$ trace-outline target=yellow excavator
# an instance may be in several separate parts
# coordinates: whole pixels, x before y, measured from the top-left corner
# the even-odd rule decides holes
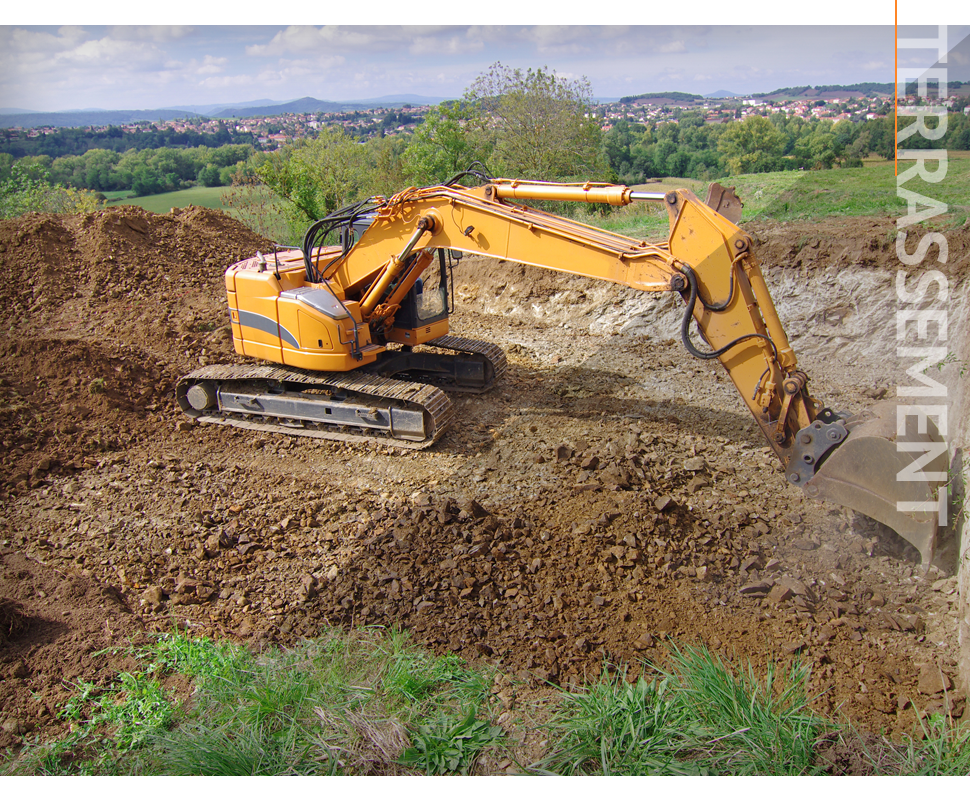
[[[638,290],[679,294],[686,302],[680,339],[692,357],[720,360],[781,463],[787,480],[810,496],[848,506],[891,527],[918,549],[926,566],[933,557],[937,532],[935,484],[946,468],[946,454],[937,454],[918,476],[902,474],[919,467],[921,447],[942,441],[932,421],[903,420],[908,435],[899,435],[895,408],[852,415],[833,411],[812,397],[766,287],[749,235],[737,226],[742,204],[732,190],[713,184],[704,203],[689,191],[647,192],[604,183],[563,184],[490,178],[474,167],[437,186],[406,189],[390,198],[374,197],[330,214],[308,228],[303,246],[252,257],[229,267],[225,277],[234,347],[239,354],[269,362],[259,364],[206,366],[181,378],[176,391],[181,410],[192,419],[259,430],[347,441],[366,440],[415,449],[430,446],[448,426],[453,411],[447,392],[482,392],[494,385],[508,367],[503,351],[492,343],[449,335],[449,313],[453,311],[452,269],[464,253],[495,257],[625,285]],[[665,205],[671,225],[667,242],[649,243],[550,214],[527,203],[540,200],[625,205],[641,201]],[[692,321],[708,346],[700,348],[691,334]],[[481,184],[460,185],[467,176]]]

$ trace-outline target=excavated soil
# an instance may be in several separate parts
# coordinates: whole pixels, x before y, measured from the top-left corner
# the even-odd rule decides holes
[[[434,448],[413,452],[192,425],[179,416],[172,392],[178,376],[206,362],[235,362],[226,321],[222,269],[271,245],[222,214],[193,207],[158,217],[136,208],[115,208],[82,217],[30,216],[0,223],[0,443],[0,748],[17,746],[26,734],[58,734],[57,709],[78,679],[105,683],[126,661],[94,654],[177,627],[255,645],[288,644],[335,624],[403,626],[428,647],[496,665],[522,688],[583,682],[606,667],[638,672],[645,661],[662,663],[668,644],[704,643],[730,658],[808,662],[817,710],[850,719],[870,733],[908,733],[922,711],[963,712],[964,698],[954,690],[956,585],[950,548],[924,573],[915,551],[885,527],[848,510],[809,500],[787,482],[719,365],[691,359],[676,338],[682,302],[508,263],[467,258],[456,271],[454,333],[495,341],[508,352],[511,372],[482,397],[456,396],[456,422]],[[889,218],[752,227],[769,283],[816,396],[835,408],[855,410],[889,393],[901,372],[886,359],[897,267]],[[953,283],[965,284],[970,243],[965,231],[949,238]],[[515,687],[498,694],[515,716]]]

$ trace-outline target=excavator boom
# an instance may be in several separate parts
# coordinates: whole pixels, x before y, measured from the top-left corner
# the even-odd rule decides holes
[[[935,430],[898,437],[892,414],[880,413],[853,416],[828,409],[809,394],[807,373],[800,370],[755,256],[751,237],[737,225],[742,204],[731,190],[713,184],[706,203],[684,189],[664,193],[638,192],[624,186],[597,183],[565,184],[496,179],[470,189],[456,184],[407,189],[388,199],[375,198],[337,212],[310,227],[302,249],[247,260],[227,269],[226,280],[235,347],[238,353],[290,367],[285,371],[194,372],[179,384],[179,402],[191,417],[301,434],[378,438],[415,447],[430,444],[445,429],[450,409],[435,399],[440,390],[486,391],[504,372],[505,360],[497,346],[448,335],[450,262],[459,254],[472,253],[618,283],[642,291],[679,293],[686,303],[680,337],[692,357],[720,360],[779,460],[788,481],[811,495],[847,505],[893,527],[917,548],[928,565],[934,550],[935,522],[919,504],[936,500],[931,484],[895,480],[912,458],[899,450],[939,438]],[[671,228],[666,242],[651,243],[586,225],[525,204],[537,200],[560,200],[619,205],[643,202],[664,204]],[[699,346],[690,331],[695,327],[707,346]],[[329,236],[338,236],[339,245],[322,246]]]

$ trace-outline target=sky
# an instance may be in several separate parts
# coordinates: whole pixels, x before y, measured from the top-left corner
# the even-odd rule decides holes
[[[434,4],[407,4],[406,13],[380,13],[381,3],[367,5],[373,12],[328,24],[251,25],[237,15],[238,25],[209,25],[180,0],[165,4],[171,20],[193,19],[193,24],[147,24],[109,9],[88,6],[80,13],[66,5],[52,14],[62,25],[36,25],[37,19],[0,26],[0,107],[48,111],[68,109],[150,109],[271,99],[282,101],[307,96],[334,102],[405,94],[455,99],[496,60],[512,68],[547,67],[566,79],[589,79],[594,97],[603,98],[671,90],[703,94],[724,90],[744,95],[788,86],[893,81],[894,37],[892,5],[887,3],[883,14],[865,13],[866,25],[792,25],[774,2],[771,13],[758,16],[758,0],[746,1],[743,12],[710,13],[705,22],[760,20],[782,24],[677,24],[676,12],[650,13],[651,25],[588,25],[554,5],[530,4],[525,14],[539,21],[555,18],[560,24],[500,24],[523,16],[503,0],[488,4],[494,24],[403,25],[423,17],[435,19]],[[970,12],[947,10],[943,18],[951,45],[970,35]],[[845,3],[813,0],[813,17],[855,22]],[[929,67],[936,59],[930,50],[905,50],[899,65]],[[379,17],[395,24],[359,25],[364,16]],[[293,11],[286,17],[322,18],[324,14]],[[827,2],[843,9],[838,15],[823,14]],[[257,21],[269,16],[266,3],[261,5]],[[704,15],[680,13],[682,23]]]

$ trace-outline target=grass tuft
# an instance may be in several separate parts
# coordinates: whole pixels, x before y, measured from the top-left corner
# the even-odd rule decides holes
[[[695,722],[704,727],[707,736],[696,753],[712,772],[739,774],[798,775],[813,772],[815,741],[826,729],[828,723],[808,709],[807,685],[810,669],[797,661],[793,663],[784,682],[778,683],[774,665],[768,663],[764,679],[757,678],[750,665],[734,669],[706,648],[697,647],[673,651],[674,668],[679,682],[678,696]]]
[[[621,675],[603,675],[595,684],[577,694],[564,693],[562,702],[548,726],[550,754],[535,767],[541,772],[563,774],[642,775],[697,774],[702,770],[691,762],[682,761],[692,736],[692,720],[680,702],[673,698],[669,679],[652,682],[641,677],[631,684]]]
[[[122,673],[107,689],[82,681],[59,713],[71,728],[59,741],[30,744],[1,768],[5,773],[55,775],[73,774],[242,775],[329,774],[463,774],[487,772],[496,755],[519,761],[522,753],[492,720],[491,674],[473,670],[454,654],[437,657],[415,645],[406,634],[366,628],[348,632],[335,629],[320,639],[258,655],[233,645],[173,633],[140,650],[116,651],[141,659],[142,671]],[[608,673],[581,691],[561,691],[550,720],[538,729],[528,721],[540,714],[540,704],[523,701],[517,711],[525,722],[521,730],[544,735],[545,756],[528,770],[538,773],[571,775],[726,774],[738,775],[871,774],[970,775],[970,728],[936,715],[924,721],[901,745],[812,714],[807,693],[809,669],[796,660],[783,674],[769,664],[760,678],[750,665],[733,665],[703,647],[671,648],[669,672],[654,667],[655,677],[629,681],[624,672]],[[159,679],[174,672],[192,678],[197,690],[184,705],[174,704]]]

